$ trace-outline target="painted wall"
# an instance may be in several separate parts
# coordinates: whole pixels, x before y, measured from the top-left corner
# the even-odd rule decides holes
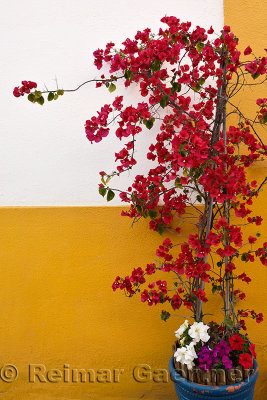
[[[30,103],[25,98],[17,99],[12,96],[13,87],[17,85],[24,79],[38,82],[43,89],[45,84],[50,89],[55,88],[55,76],[60,87],[73,88],[88,79],[101,76],[93,63],[93,50],[104,47],[107,42],[112,40],[118,45],[128,37],[133,37],[137,31],[149,27],[156,31],[162,26],[160,20],[165,14],[176,15],[183,20],[191,20],[194,25],[201,24],[205,27],[214,26],[215,30],[219,30],[223,20],[223,0],[171,0],[163,1],[146,0],[126,1],[50,0],[43,2],[28,0],[14,2],[3,0],[1,4],[0,23],[0,36],[7,38],[1,41],[1,54],[6,54],[1,60],[1,94],[0,181],[0,206],[11,206],[46,206],[63,205],[74,206],[107,204],[96,191],[99,180],[98,172],[102,170],[113,171],[114,153],[122,148],[118,140],[110,137],[98,145],[91,145],[85,137],[84,122],[93,115],[104,103],[110,103],[117,93],[110,94],[107,89],[95,89],[94,85],[83,87],[79,92],[64,96],[52,104],[48,103],[43,107]],[[128,187],[129,176],[126,175],[120,184]],[[147,145],[144,137],[137,150],[142,153],[141,149]],[[130,98],[136,103],[136,92],[130,89]],[[143,164],[141,170],[147,170],[147,165]],[[121,204],[115,198],[113,204]]]
[[[252,48],[254,53],[257,55],[263,54],[263,49],[266,48],[266,23],[267,3],[257,0],[253,4],[247,0],[224,0],[224,6],[225,24],[230,25],[232,29],[240,39],[240,49],[245,49],[249,44]],[[254,279],[249,288],[247,303],[248,307],[261,309],[265,316],[265,322],[261,325],[250,324],[248,328],[252,340],[256,343],[258,356],[258,360],[260,367],[260,374],[256,388],[255,400],[265,398],[267,389],[267,357],[266,353],[267,347],[267,324],[266,319],[267,315],[266,296],[266,285],[267,281],[265,269],[260,264],[252,266],[253,270],[249,272]],[[255,115],[256,108],[255,103],[256,99],[262,97],[266,97],[266,85],[260,85],[255,91],[248,88],[242,91],[236,101],[244,111],[245,115]],[[266,202],[266,196],[267,192],[265,187],[260,199],[255,203],[254,207],[255,213],[264,217],[265,225],[262,234],[264,242],[267,238],[267,228],[266,223],[267,219]],[[250,177],[255,179],[260,182],[267,176],[267,164],[265,159],[265,162],[261,162],[255,167],[250,170]],[[266,130],[257,126],[257,130],[266,144],[267,140]],[[247,234],[254,233],[247,229]]]
[[[6,400],[24,400],[139,399],[156,400],[177,398],[170,383],[155,383],[148,373],[145,383],[136,382],[133,377],[133,369],[140,364],[147,364],[154,370],[167,368],[174,331],[182,319],[174,318],[165,324],[159,318],[160,309],[144,306],[138,298],[128,299],[110,289],[114,276],[127,274],[130,268],[140,266],[155,260],[154,250],[163,239],[147,229],[146,220],[130,230],[130,220],[120,217],[120,207],[103,207],[97,194],[97,172],[113,162],[113,140],[91,147],[84,137],[83,122],[103,102],[103,94],[88,87],[76,95],[62,98],[59,102],[42,108],[13,98],[10,93],[14,85],[24,78],[43,82],[52,87],[55,73],[60,84],[70,87],[97,73],[92,68],[92,51],[112,39],[118,42],[125,37],[125,32],[132,34],[138,29],[150,26],[156,29],[162,14],[173,14],[202,25],[220,27],[223,23],[222,1],[188,1],[142,2],[138,0],[133,3],[100,1],[96,4],[88,1],[48,1],[44,3],[27,1],[16,3],[16,12],[11,2],[3,2],[0,27],[9,34],[9,41],[2,44],[6,56],[1,61],[6,77],[3,83],[1,106],[1,180],[0,224],[1,264],[0,296],[0,392]],[[233,27],[243,43],[249,36],[251,45],[259,52],[264,46],[259,28],[267,6],[255,1],[253,8],[248,1],[225,0],[225,23]],[[29,382],[29,364],[42,364],[46,370],[56,369],[62,372],[77,369],[93,369],[96,374],[96,382],[50,382],[53,376],[43,372],[47,382]],[[250,335],[257,346],[261,371],[254,400],[264,399],[266,389],[266,348],[267,322],[259,326],[251,322],[249,326]],[[266,301],[266,279],[262,279],[263,265],[253,265],[253,284],[247,288],[249,307],[252,302],[255,308],[267,316]],[[99,369],[124,369],[119,383],[99,383],[104,372]],[[266,201],[263,194],[255,204],[255,210],[267,219]],[[18,372],[17,380],[9,383],[2,380],[12,380],[12,372],[2,368],[7,364],[16,365]],[[261,165],[250,173],[258,180],[265,175],[265,165]],[[220,319],[218,298],[210,303],[212,312]],[[96,207],[72,207],[82,205],[100,205]],[[247,102],[248,112],[253,106],[252,102]],[[52,207],[17,207],[23,205]]]

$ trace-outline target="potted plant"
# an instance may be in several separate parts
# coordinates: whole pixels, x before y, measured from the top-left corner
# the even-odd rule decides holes
[[[123,202],[130,206],[122,215],[130,217],[134,223],[143,217],[149,221],[149,228],[161,234],[171,232],[156,251],[159,261],[136,268],[126,277],[117,276],[112,286],[114,291],[121,290],[129,297],[139,293],[142,302],[152,306],[165,304],[160,317],[165,321],[171,316],[170,311],[185,307],[189,314],[177,331],[170,371],[180,399],[196,398],[197,394],[207,399],[215,397],[238,399],[252,399],[258,371],[255,349],[246,332],[245,318],[249,317],[260,323],[264,316],[256,311],[239,308],[237,302],[245,298],[245,293],[237,287],[239,281],[250,283],[250,279],[245,272],[239,273],[236,264],[245,265],[259,259],[263,265],[267,265],[267,243],[262,243],[259,232],[253,236],[244,237],[241,224],[261,226],[262,218],[251,214],[250,207],[266,182],[248,181],[246,170],[266,156],[266,148],[258,132],[258,127],[267,124],[266,98],[257,99],[258,110],[255,116],[246,116],[234,101],[235,96],[244,86],[262,84],[266,79],[267,57],[255,57],[249,45],[242,54],[238,50],[238,39],[226,25],[219,35],[215,35],[213,29],[191,28],[191,22],[181,22],[175,17],[166,17],[161,20],[165,25],[155,36],[149,29],[138,31],[133,40],[127,38],[118,51],[112,42],[94,52],[96,67],[100,70],[105,62],[110,65],[109,75],[82,83],[77,89],[38,90],[35,82],[23,81],[21,86],[14,89],[14,96],[20,97],[27,93],[29,101],[42,105],[47,94],[48,101],[53,101],[66,92],[77,90],[86,83],[95,82],[97,87],[106,86],[110,93],[115,92],[117,81],[122,81],[125,87],[134,86],[139,89],[142,99],[135,105],[126,106],[123,96],[116,96],[111,104],[104,104],[99,112],[85,123],[86,136],[91,143],[101,141],[112,132],[124,145],[116,155],[117,169],[111,173],[101,171],[100,195],[111,201],[117,192]],[[112,188],[112,178],[132,169],[137,162],[135,158],[136,141],[143,131],[146,135],[151,129],[151,143],[144,156],[153,163],[147,175],[137,175],[127,190]],[[217,294],[221,298],[224,320],[205,323],[208,313],[203,307],[209,296]],[[193,231],[178,243],[182,225],[190,223]],[[157,272],[167,272],[166,280],[153,278]]]

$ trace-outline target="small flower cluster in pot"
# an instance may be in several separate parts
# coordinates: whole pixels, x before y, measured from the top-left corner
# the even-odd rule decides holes
[[[244,367],[245,370],[253,367],[253,358],[256,358],[255,345],[249,341],[248,337],[245,335],[233,333],[232,335],[224,335],[224,328],[216,324],[212,324],[222,334],[216,338],[211,337],[210,331],[211,327],[201,322],[194,322],[191,326],[186,319],[184,322],[175,333],[175,335],[179,340],[179,345],[174,354],[175,361],[187,366],[188,370],[191,370],[195,366],[204,371],[208,371],[212,369],[222,369],[229,370],[239,365]]]

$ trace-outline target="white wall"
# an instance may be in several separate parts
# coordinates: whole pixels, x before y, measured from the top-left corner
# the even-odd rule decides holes
[[[92,52],[112,40],[118,45],[127,37],[133,37],[136,32],[150,26],[156,32],[161,24],[160,20],[163,15],[174,15],[185,21],[191,20],[193,24],[208,27],[212,24],[216,32],[223,26],[223,0],[145,0],[126,1],[122,0],[47,0],[42,2],[34,0],[2,0],[0,14],[1,55],[0,160],[0,205],[4,206],[98,205],[107,204],[98,193],[99,171],[104,170],[110,173],[114,168],[114,152],[121,149],[121,143],[110,136],[98,144],[91,145],[84,136],[84,122],[93,115],[102,104],[111,102],[117,93],[110,94],[107,90],[94,89],[94,83],[73,94],[66,94],[55,102],[47,103],[42,107],[36,104],[29,103],[25,97],[16,99],[12,95],[13,88],[23,80],[37,81],[42,89],[45,83],[52,90],[55,86],[55,75],[60,87],[72,88],[90,78],[99,76],[99,72],[94,66]],[[126,175],[120,184],[127,186],[131,177]],[[139,155],[148,138],[146,136],[139,146]],[[114,199],[112,205],[120,204],[119,199]],[[146,163],[142,165],[141,171],[145,171],[147,167]],[[132,90],[131,95],[134,103],[136,99]]]

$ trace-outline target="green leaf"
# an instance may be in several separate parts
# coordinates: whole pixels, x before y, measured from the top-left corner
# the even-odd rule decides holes
[[[116,89],[116,85],[113,83],[111,83],[109,87],[109,92],[111,93],[115,91]]]
[[[148,212],[151,219],[153,219],[157,217],[157,211],[153,210],[149,210],[149,212]]]
[[[54,100],[57,100],[58,98],[58,94],[56,94],[58,93],[54,94]]]
[[[177,82],[173,82],[172,84],[171,93],[174,94],[176,92],[180,92],[181,90],[181,84]]]
[[[153,119],[148,119],[150,120],[145,120],[144,125],[145,123],[145,125],[149,130],[153,127],[154,121]]]
[[[200,84],[198,85],[203,85],[205,82],[205,78],[201,77],[198,82]]]
[[[156,72],[160,70],[161,64],[160,60],[159,59],[155,59],[150,65],[151,70],[154,72]]]
[[[181,183],[181,179],[182,178],[178,177],[176,178],[174,183],[176,187],[182,189],[183,187]]]
[[[47,97],[48,101],[52,101],[54,98],[54,93],[52,92],[51,91],[48,95],[48,99]]]
[[[35,102],[35,95],[32,93],[31,92],[28,96],[28,100],[31,102]]]
[[[267,122],[267,113],[265,113],[259,120],[261,124],[266,124]]]
[[[166,102],[165,98],[161,98],[160,102],[160,106],[163,108],[167,107],[166,106]]]
[[[57,93],[59,96],[64,94],[64,90],[60,89],[57,91]]]
[[[189,41],[187,37],[188,36],[184,36],[183,38],[182,36],[182,39],[185,44],[185,45],[189,45]]]
[[[171,41],[174,43],[176,43],[176,39],[175,41],[176,38],[176,36],[174,33],[171,37]]]
[[[124,76],[127,80],[131,81],[133,78],[133,72],[130,70],[125,70]]]
[[[36,99],[40,98],[42,96],[42,92],[40,91],[35,91],[34,94]]]
[[[159,303],[164,303],[164,297],[165,299],[164,294],[161,294],[160,297],[159,301],[161,302]]]
[[[107,201],[109,202],[110,201],[115,197],[115,193],[111,190],[109,188],[107,195]]]
[[[231,329],[233,326],[233,321],[231,319],[229,315],[226,315],[224,319],[224,322],[225,326]]]
[[[179,146],[179,152],[183,158],[184,156],[185,158],[186,154],[184,148],[184,147],[181,143]]]
[[[43,105],[44,104],[44,100],[43,96],[40,97],[35,100],[39,103],[37,104]]]
[[[164,108],[167,106],[169,100],[169,96],[166,96],[166,95],[162,97],[160,101],[160,105],[163,109]]]
[[[258,78],[260,75],[259,73],[254,73],[256,74],[251,74],[251,75],[254,80]]]
[[[199,54],[200,53],[201,53],[204,46],[205,46],[204,43],[200,42],[197,42],[196,47],[196,48]]]
[[[165,229],[164,228],[161,224],[160,226],[158,226],[157,231],[161,236],[163,234]]]
[[[148,217],[148,210],[144,209],[146,210],[143,210],[143,217],[146,218]]]
[[[142,206],[138,204],[135,206],[137,211],[138,211],[139,214],[142,214]]]
[[[202,196],[201,195],[197,195],[196,197],[197,201],[201,203],[202,201]]]
[[[213,282],[212,287],[212,292],[213,294],[218,291],[221,291],[222,289],[223,288],[219,285],[215,285]]]
[[[170,313],[166,311],[162,311],[161,315],[161,319],[165,322],[168,320],[166,319],[169,319],[171,315]]]
[[[101,186],[100,185],[99,190],[100,195],[104,197],[107,191],[107,188],[103,187],[105,186]]]
[[[192,89],[197,92],[200,90],[201,87],[197,82],[196,86],[192,86]]]
[[[241,256],[241,260],[245,262],[247,262],[247,254],[249,253],[243,253]]]

